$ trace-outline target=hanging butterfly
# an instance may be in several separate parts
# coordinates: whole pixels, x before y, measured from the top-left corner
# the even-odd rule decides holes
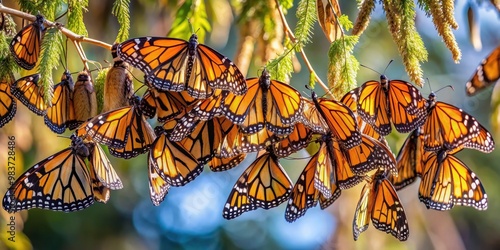
[[[11,92],[13,96],[14,96],[30,110],[36,114],[40,116],[44,115],[48,107],[43,98],[44,94],[42,86],[38,86],[38,82],[40,78],[40,74],[36,74],[23,77],[14,82],[11,87]]]
[[[366,81],[360,88],[357,109],[358,115],[382,136],[388,135],[391,131],[391,122],[399,133],[407,133],[412,131],[423,124],[426,116],[425,101],[419,90],[410,83],[402,80],[388,80],[385,75],[380,75],[380,82],[376,81]]]
[[[479,91],[497,82],[500,78],[500,46],[498,46],[484,59],[482,60],[480,65],[477,68],[470,80],[466,84],[466,92],[468,96],[473,96]]]
[[[71,137],[71,146],[41,161],[21,175],[7,191],[3,199],[3,208],[10,213],[32,208],[39,208],[60,211],[69,212],[81,210],[93,204],[94,200],[90,177],[84,160],[90,155],[89,148],[85,145],[80,137],[73,135]]]
[[[121,60],[117,55],[116,49],[118,45],[116,42],[112,47],[113,64],[111,68],[107,71],[106,78],[104,84],[103,105],[101,113],[102,113],[116,109],[129,105],[129,100],[134,94],[134,89],[132,76],[129,70],[129,64]]]
[[[400,150],[396,158],[396,167],[398,172],[398,176],[391,175],[389,179],[396,189],[399,190],[413,183],[417,178],[422,176],[423,170],[423,161],[424,149],[423,144],[424,134],[422,128],[417,128],[408,136]]]
[[[75,116],[75,112],[73,100],[73,96],[74,84],[70,72],[66,70],[63,74],[61,78],[61,82],[55,85],[53,95],[52,102],[52,106],[47,108],[47,111],[44,115],[44,121],[47,126],[54,132],[60,134],[64,133],[67,128],[71,130],[75,129],[84,121],[77,121]]]
[[[41,43],[43,32],[47,29],[44,25],[45,19],[42,15],[36,15],[36,20],[32,23],[26,26],[22,29],[16,35],[12,40],[9,47],[14,59],[18,65],[27,70],[33,69],[36,64],[40,54],[41,48]]]
[[[86,71],[83,71],[78,74],[77,80],[74,86],[73,96],[73,100],[75,111],[75,119],[78,121],[86,121],[91,118],[96,116],[98,114],[97,105],[97,101],[96,92],[93,85],[90,73]]]
[[[357,240],[360,234],[368,228],[370,218],[375,228],[392,235],[401,241],[407,241],[409,234],[409,227],[404,209],[394,188],[387,177],[389,173],[385,170],[378,170],[364,186],[361,192],[361,195],[356,208],[353,223],[353,232],[354,240]]]
[[[486,210],[488,205],[487,195],[481,182],[474,172],[473,172],[460,160],[450,153],[444,150],[436,152],[426,151],[423,157],[424,170],[419,188],[419,200],[424,203],[428,209],[442,210],[450,210],[454,205],[471,206],[478,210]]]
[[[256,133],[265,127],[271,132],[275,133],[278,136],[285,136],[291,133],[293,129],[293,125],[300,120],[303,108],[300,93],[290,85],[271,79],[268,70],[264,69],[260,77],[247,79],[248,91],[243,95],[237,95],[234,93],[229,93],[223,103],[222,108],[224,115],[234,123],[240,125],[243,133],[248,134]]]
[[[452,150],[461,147],[465,147],[475,149],[487,153],[494,151],[495,144],[491,135],[475,118],[462,110],[452,105],[443,102],[437,101],[435,93],[431,93],[427,102],[428,115],[423,125],[424,137],[424,149],[430,151],[436,151],[441,149]]]
[[[304,112],[303,122],[314,131],[324,134],[330,132],[331,132],[333,136],[343,144],[343,147],[351,148],[360,144],[361,142],[361,134],[358,130],[356,119],[353,112],[348,107],[342,103],[337,101],[324,98],[319,98],[315,92],[311,90],[312,104],[308,104],[309,108],[308,113]],[[320,131],[321,126],[325,132]]]
[[[236,183],[231,192],[223,209],[223,217],[226,219],[232,219],[237,217],[243,213],[260,207],[266,209],[270,209],[279,205],[288,199],[292,190],[292,182],[280,164],[278,159],[271,148],[258,157],[242,174]]]
[[[216,155],[219,155],[226,158],[235,156],[242,153],[248,153],[257,152],[265,149],[277,143],[282,139],[272,132],[265,127],[261,130],[256,133],[250,134],[244,134],[238,126],[234,126],[230,131],[228,131],[217,151]]]
[[[181,143],[168,140],[165,129],[162,127],[156,127],[155,130],[156,138],[152,144],[149,151],[149,160],[157,173],[164,180],[171,186],[183,186],[195,179],[203,170],[203,164],[200,164],[198,161]]]
[[[316,206],[319,200],[321,209],[324,209],[333,203],[341,194],[341,189],[337,187],[334,182],[331,185],[331,198],[326,198],[315,186],[316,170],[318,166],[322,164],[327,165],[325,168],[333,169],[332,162],[328,155],[325,155],[325,150],[322,148],[315,154],[311,158],[295,183],[286,208],[285,211],[285,219],[289,222],[293,222],[304,215],[309,208]]]
[[[121,180],[112,165],[107,156],[103,150],[100,145],[99,145],[93,141],[89,141],[91,142],[86,142],[86,144],[89,149],[90,153],[89,158],[90,166],[94,173],[93,174],[103,186],[112,190],[122,189],[123,185]]]
[[[161,177],[157,170],[154,166],[150,157],[148,157],[148,177],[149,181],[150,197],[152,202],[154,206],[159,206],[164,199],[166,195],[167,195],[170,188],[170,184]]]
[[[149,147],[154,142],[154,132],[144,116],[142,114],[139,97],[133,96],[130,100],[130,105],[125,107],[107,112],[94,117],[85,123],[81,125],[77,132],[78,136],[86,135],[90,136],[94,141],[104,144],[110,147],[110,153],[114,156],[127,159],[135,157],[148,151]]]
[[[205,99],[212,95],[214,89],[222,89],[230,91],[238,95],[244,94],[246,90],[245,78],[234,63],[224,56],[207,46],[199,43],[197,35],[193,34],[189,41],[173,38],[151,37],[141,37],[128,40],[118,45],[117,55],[124,61],[144,72],[149,83],[159,90],[179,92],[185,90],[193,97],[199,99]]]
[[[17,103],[12,94],[11,93],[11,86],[13,79],[14,79],[12,75],[4,78],[5,79],[0,79],[0,128],[12,120],[16,113],[17,107]]]

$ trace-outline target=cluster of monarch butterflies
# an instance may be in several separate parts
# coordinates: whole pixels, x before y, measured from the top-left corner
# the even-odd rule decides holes
[[[67,128],[77,130],[71,137],[71,146],[43,160],[28,170],[10,187],[3,199],[3,209],[13,212],[34,207],[67,212],[84,209],[96,201],[107,202],[110,190],[122,188],[121,181],[98,143],[108,146],[111,155],[128,159],[148,152],[148,165],[150,196],[154,205],[161,204],[171,187],[183,186],[194,180],[208,164],[212,171],[223,171],[236,167],[250,152],[258,152],[258,156],[238,178],[223,208],[223,218],[230,219],[257,208],[269,209],[286,202],[285,219],[292,223],[319,202],[322,210],[332,204],[344,190],[365,182],[354,216],[353,233],[355,240],[368,227],[370,219],[376,228],[405,241],[410,233],[405,213],[396,191],[410,184],[420,177],[419,199],[430,209],[447,210],[456,205],[471,206],[480,210],[487,209],[487,196],[477,176],[453,154],[466,147],[490,153],[494,148],[494,142],[489,132],[470,115],[452,105],[437,101],[433,92],[426,100],[413,85],[401,80],[389,80],[382,75],[380,81],[369,81],[348,93],[339,101],[319,97],[313,92],[310,101],[289,85],[273,79],[265,68],[258,77],[246,79],[229,59],[207,46],[198,43],[195,33],[188,41],[173,38],[153,37],[134,38],[113,46],[114,66],[126,68],[128,64],[143,71],[148,89],[141,98],[132,93],[131,78],[126,76],[109,77],[109,94],[127,102],[116,101],[100,114],[78,119],[77,111],[83,101],[75,104],[72,84],[71,75],[65,74],[61,83],[54,88],[54,97],[51,108],[43,103],[42,92],[37,85],[37,74],[22,78],[12,84],[2,82],[1,94],[14,95],[37,114],[46,116],[44,121],[55,133],[62,133]],[[36,64],[39,50],[29,46],[39,46],[43,27],[43,17],[21,30],[12,41],[11,51],[21,67],[30,68]],[[311,143],[318,143],[319,147],[294,185],[278,160],[304,148]],[[411,133],[396,158],[383,139],[393,128],[402,133]],[[147,120],[155,117],[160,126],[153,129]],[[87,104],[85,114],[95,113],[93,104]],[[91,91],[91,82],[82,75],[82,81],[90,83],[84,89]],[[14,101],[2,97],[2,102],[16,106]]]

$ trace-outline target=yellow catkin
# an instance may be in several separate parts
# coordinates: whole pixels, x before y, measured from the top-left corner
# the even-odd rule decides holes
[[[364,0],[361,4],[359,8],[359,12],[352,31],[352,34],[358,36],[362,34],[368,25],[370,20],[371,14],[373,11],[375,7],[375,1],[373,0]]]
[[[458,29],[458,25],[455,19],[454,14],[454,0],[443,0],[443,14],[444,18],[449,25],[454,29]]]
[[[433,22],[439,34],[443,39],[445,44],[451,52],[453,58],[456,63],[461,59],[461,52],[459,48],[453,33],[452,33],[450,25],[446,21],[444,17],[443,8],[442,4],[438,1],[429,1],[429,7],[431,14],[433,18]]]

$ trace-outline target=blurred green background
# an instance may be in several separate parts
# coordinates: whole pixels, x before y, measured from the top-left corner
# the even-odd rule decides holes
[[[2,209],[0,248],[23,249],[33,247],[37,249],[335,249],[465,249],[500,249],[500,192],[500,170],[498,163],[500,153],[498,149],[489,155],[467,149],[457,154],[480,178],[488,194],[489,208],[484,212],[468,207],[455,207],[449,212],[428,211],[417,197],[418,184],[411,185],[399,193],[407,214],[410,227],[410,236],[407,242],[400,243],[391,236],[370,227],[356,243],[352,236],[352,220],[361,187],[343,191],[341,196],[328,210],[309,209],[305,216],[293,223],[284,220],[284,205],[268,211],[261,209],[246,213],[230,222],[222,218],[222,208],[232,187],[243,170],[256,158],[250,154],[241,165],[227,172],[214,173],[207,170],[193,182],[184,187],[171,189],[164,202],[158,207],[154,207],[149,198],[146,154],[128,161],[109,157],[124,183],[124,189],[112,192],[108,204],[96,204],[80,212],[64,213],[35,209],[16,214],[16,243],[8,243],[6,228],[8,214]],[[477,21],[481,30],[482,50],[477,51],[470,45],[466,12],[469,1],[456,1],[456,18],[460,27],[455,33],[463,54],[461,62],[456,65],[435,30],[431,20],[420,10],[415,20],[429,52],[429,61],[423,64],[424,72],[434,90],[451,83],[455,90],[446,89],[439,92],[438,99],[455,105],[472,114],[500,140],[500,133],[493,130],[497,117],[490,117],[494,109],[490,103],[493,87],[473,97],[465,97],[464,85],[481,60],[500,44],[500,14],[485,1],[476,8]],[[7,136],[16,136],[16,158],[17,176],[41,160],[68,146],[69,140],[55,135],[43,123],[43,118],[35,116],[19,103],[16,118],[0,130],[0,153],[7,152]],[[395,60],[385,72],[389,78],[408,80],[395,45],[387,29],[387,23],[381,7],[378,3],[371,21],[355,50],[355,55],[360,63],[382,72],[391,59]],[[178,3],[171,1],[132,0],[131,5],[131,37],[151,35],[164,36],[170,28]],[[116,19],[111,14],[112,1],[90,1],[88,11],[85,16],[89,37],[112,43],[118,29]],[[206,43],[230,58],[234,57],[239,36],[238,27],[231,13],[216,13],[227,19],[226,30],[217,30],[208,37]],[[329,45],[317,23],[312,43],[304,48],[319,76],[326,82],[327,56]],[[285,159],[280,161],[294,183],[308,159]],[[94,46],[84,45],[87,57],[105,64],[104,59],[111,61],[110,53]],[[302,91],[310,76],[303,65],[302,70],[294,74],[290,84]],[[356,1],[340,1],[342,12],[354,21],[357,13]],[[362,67],[358,73],[358,86],[366,81],[379,78],[379,74]],[[391,134],[388,139],[394,153],[397,153],[407,135]],[[82,66],[70,45],[69,56],[69,68],[73,73],[81,70]],[[295,24],[296,0],[294,6],[288,13],[287,18],[291,25]],[[260,65],[249,68],[248,77],[256,76]],[[6,177],[0,180],[0,194],[7,189]],[[427,84],[421,91],[425,97],[431,92]],[[4,6],[15,7],[15,1],[3,1]],[[304,158],[308,156],[305,151],[294,155],[295,158]],[[1,165],[5,167],[6,155],[2,153],[0,157]],[[137,78],[142,79],[140,71],[133,71]],[[3,171],[0,176],[8,176]]]

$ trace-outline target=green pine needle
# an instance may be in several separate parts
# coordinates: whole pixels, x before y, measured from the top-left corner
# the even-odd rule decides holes
[[[341,98],[344,94],[357,86],[356,77],[359,67],[359,63],[352,53],[355,45],[358,42],[359,36],[344,36],[332,43],[329,52],[329,65],[328,78],[329,88],[333,89],[332,92],[337,100]]]
[[[68,9],[67,28],[79,35],[87,36],[88,32],[85,26],[84,20],[83,17],[83,13],[87,11],[88,1],[89,0],[68,0]]]
[[[119,24],[120,24],[120,26],[117,37],[115,41],[119,43],[124,41],[128,39],[129,35],[130,25],[130,15],[129,10],[130,0],[115,0],[114,4],[113,5],[112,14],[116,16]]]
[[[52,70],[56,68],[59,64],[59,60],[62,50],[62,36],[58,29],[49,29],[46,33],[42,42],[41,48],[42,48],[39,65],[40,83],[44,91],[44,97],[45,103],[50,105],[52,99],[53,93],[53,83]]]
[[[296,15],[298,19],[296,28],[294,33],[298,44],[297,50],[301,50],[304,45],[311,42],[311,39],[313,27],[317,19],[316,0],[301,0],[298,5]]]
[[[201,0],[187,0],[178,10],[171,29],[167,35],[167,36],[172,37],[182,38],[187,40],[194,31],[197,34],[199,42],[202,43],[205,41],[206,33],[211,31],[211,26],[208,20],[205,2]]]
[[[286,50],[282,54],[268,62],[265,67],[269,72],[272,78],[280,81],[284,82],[291,77],[291,73],[293,72],[293,64],[292,60],[294,55],[295,55],[294,50],[295,52],[296,45],[292,46],[287,38],[285,44]]]

